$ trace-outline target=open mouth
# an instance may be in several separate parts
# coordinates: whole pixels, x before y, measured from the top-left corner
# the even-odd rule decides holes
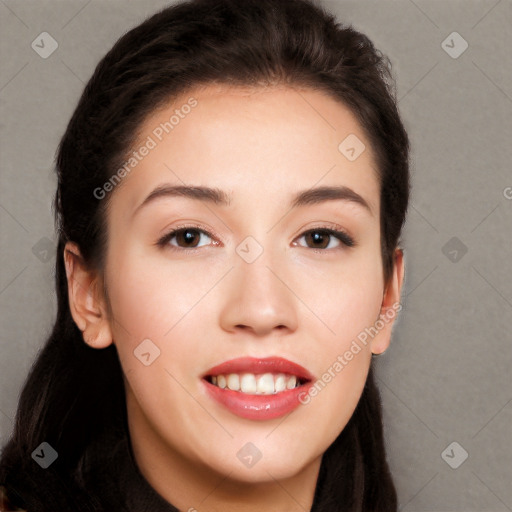
[[[231,373],[227,374],[209,375],[205,377],[205,380],[221,389],[227,389],[250,395],[274,395],[289,390],[297,388],[309,382],[309,379],[290,374],[280,373],[265,373],[261,374],[247,373]]]
[[[307,388],[311,385],[314,379],[313,375],[300,365],[284,358],[272,356],[263,358],[247,357],[242,357],[226,361],[208,370],[202,377],[206,394],[219,404],[237,416],[252,420],[268,420],[278,418],[290,413],[301,405],[300,395],[307,392]]]

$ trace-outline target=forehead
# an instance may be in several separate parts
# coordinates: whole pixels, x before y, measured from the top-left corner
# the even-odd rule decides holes
[[[282,202],[283,194],[290,195],[296,190],[317,186],[340,185],[350,187],[366,198],[373,211],[378,212],[379,187],[374,156],[368,140],[352,112],[342,103],[319,91],[293,89],[288,87],[252,88],[229,87],[216,85],[197,88],[181,95],[149,116],[140,127],[137,141],[128,153],[126,162],[130,162],[120,187],[114,191],[127,208],[134,208],[158,185],[165,183],[180,185],[204,185],[228,191],[238,204],[249,198],[259,198],[263,203],[271,201]]]

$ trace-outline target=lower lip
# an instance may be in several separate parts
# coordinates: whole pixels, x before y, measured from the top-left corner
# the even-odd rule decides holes
[[[253,420],[268,420],[280,417],[292,412],[300,405],[299,395],[306,393],[309,386],[309,383],[290,390],[283,391],[272,395],[253,395],[227,389],[223,389],[204,380],[207,391],[211,397],[224,406],[234,414],[240,417]]]

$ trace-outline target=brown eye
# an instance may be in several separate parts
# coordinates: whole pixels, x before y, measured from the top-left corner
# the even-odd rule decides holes
[[[200,235],[198,236],[199,231],[195,229],[185,229],[179,230],[175,232],[176,238],[179,246],[182,241],[185,247],[196,247],[197,243],[199,243]]]
[[[328,233],[317,231],[312,231],[305,234],[305,238],[308,243],[311,242],[316,248],[320,248],[325,249],[328,245],[330,240],[330,236]]]
[[[157,242],[160,247],[167,247],[171,249],[193,249],[202,247],[198,245],[201,240],[201,235],[209,238],[213,237],[208,232],[198,228],[192,227],[184,227],[173,230],[164,236]],[[171,243],[172,239],[176,239],[176,243]]]
[[[315,229],[304,232],[301,238],[305,238],[307,246],[316,249],[324,249],[339,248],[340,244],[349,247],[353,247],[354,242],[350,236],[343,232],[325,228],[323,229]],[[334,238],[337,242],[341,242],[337,246],[329,247]]]

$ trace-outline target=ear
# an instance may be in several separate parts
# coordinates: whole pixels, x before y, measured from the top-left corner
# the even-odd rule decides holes
[[[66,269],[70,310],[75,323],[82,332],[85,343],[96,349],[106,348],[113,342],[112,337],[101,277],[97,272],[89,269],[84,262],[77,244],[68,241],[65,246],[63,255]]]
[[[403,250],[396,247],[394,255],[394,263],[391,277],[385,287],[383,297],[379,318],[374,326],[378,327],[378,332],[371,342],[371,349],[373,354],[382,354],[389,346],[391,339],[391,331],[398,314],[402,307],[400,301],[402,287],[404,276],[404,267]]]

